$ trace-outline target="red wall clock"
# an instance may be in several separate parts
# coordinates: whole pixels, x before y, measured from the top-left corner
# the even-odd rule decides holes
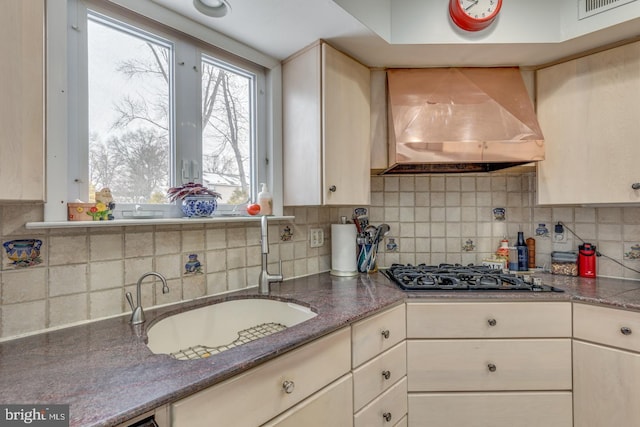
[[[453,22],[460,28],[467,31],[479,31],[488,27],[497,17],[501,8],[502,0],[450,0],[449,11]]]

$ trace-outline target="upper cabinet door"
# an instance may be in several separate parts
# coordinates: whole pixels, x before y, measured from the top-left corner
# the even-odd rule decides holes
[[[593,204],[640,203],[640,189],[634,189],[635,184],[640,183],[640,170],[637,163],[640,158],[640,121],[637,116],[640,109],[640,41],[539,70],[537,74],[537,114],[546,140],[546,156],[544,161],[538,163],[538,204]]]
[[[44,110],[45,6],[44,0],[5,0],[1,2],[0,29],[0,106],[0,201],[44,201],[44,169],[45,165],[44,150],[45,120]]]
[[[283,149],[284,205],[289,206],[320,205],[343,205],[370,204],[370,73],[368,68],[324,43],[320,42],[287,59],[283,65]]]
[[[323,100],[324,112],[323,155],[324,171],[323,188],[325,203],[331,205],[370,204],[370,136],[371,132],[370,119],[371,115],[370,104],[370,72],[368,68],[328,45],[323,43]]]

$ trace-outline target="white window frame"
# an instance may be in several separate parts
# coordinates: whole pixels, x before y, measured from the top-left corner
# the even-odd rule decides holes
[[[78,112],[80,93],[70,82],[78,82],[86,87],[86,70],[71,67],[67,64],[81,60],[82,49],[76,49],[73,35],[67,38],[67,28],[80,35],[87,20],[76,18],[87,3],[91,3],[91,9],[125,22],[118,13],[113,13],[113,3],[118,3],[126,8],[159,21],[180,31],[192,30],[192,36],[200,40],[197,61],[199,70],[201,52],[244,69],[253,66],[257,76],[255,130],[258,135],[253,159],[258,165],[258,173],[253,177],[252,187],[253,197],[257,194],[259,182],[267,182],[274,194],[274,215],[282,215],[281,128],[281,71],[279,62],[202,26],[194,25],[193,21],[184,22],[180,16],[172,13],[168,16],[166,10],[150,2],[137,0],[114,0],[107,2],[103,0],[67,0],[68,9],[63,13],[47,5],[48,29],[48,58],[56,57],[55,61],[48,61],[48,98],[47,102],[48,122],[47,128],[48,148],[47,179],[47,202],[45,206],[45,221],[57,221],[66,219],[66,203],[84,197],[88,183],[74,182],[75,178],[64,178],[73,170],[68,166],[78,164],[78,157],[87,158],[87,144],[77,145],[82,135],[87,135],[86,120],[82,125]],[[68,125],[50,124],[50,119],[56,116],[66,119]],[[201,163],[201,151],[194,156],[192,151],[188,156]],[[200,120],[196,120],[197,128],[192,130],[201,136]],[[180,216],[177,206],[169,205],[173,210],[174,216]],[[155,34],[165,35],[155,27],[148,30]],[[180,175],[181,159],[176,164],[176,175]],[[200,118],[199,104],[191,103],[198,111],[195,117]],[[147,30],[146,26],[136,22],[134,26]],[[229,51],[236,53],[242,57],[224,51],[213,43]],[[131,12],[124,10],[125,19]],[[171,40],[175,37],[169,30]],[[177,153],[176,160],[183,154]],[[222,204],[220,211],[225,211]]]

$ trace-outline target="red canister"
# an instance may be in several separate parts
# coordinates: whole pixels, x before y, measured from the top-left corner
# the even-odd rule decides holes
[[[596,277],[596,246],[589,243],[585,243],[579,246],[578,266],[579,276],[584,277],[591,278]]]

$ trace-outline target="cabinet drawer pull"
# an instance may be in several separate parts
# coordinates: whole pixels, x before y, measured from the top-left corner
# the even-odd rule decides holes
[[[384,339],[388,339],[390,336],[390,331],[385,329],[381,331],[381,335],[382,335]]]
[[[491,326],[496,326],[497,322],[497,320],[492,318],[493,319],[488,319],[488,325]]]
[[[631,186],[631,187],[633,190],[637,190],[640,189],[640,183],[633,183]]]
[[[283,389],[285,393],[290,394],[294,391],[295,387],[295,386],[294,382],[289,380],[285,380],[282,385]]]
[[[620,330],[620,332],[624,335],[631,335],[632,333],[632,332],[631,328],[627,327],[622,327]]]
[[[390,379],[391,375],[390,371],[388,370],[384,370],[382,373],[383,378],[386,380]]]
[[[329,191],[332,192],[336,192],[337,188],[335,185],[331,185],[329,188]]]
[[[382,416],[385,422],[390,422],[392,418],[392,414],[389,412],[384,412]]]
[[[488,370],[491,372],[495,372],[497,369],[496,365],[491,363],[486,366],[488,366]]]

